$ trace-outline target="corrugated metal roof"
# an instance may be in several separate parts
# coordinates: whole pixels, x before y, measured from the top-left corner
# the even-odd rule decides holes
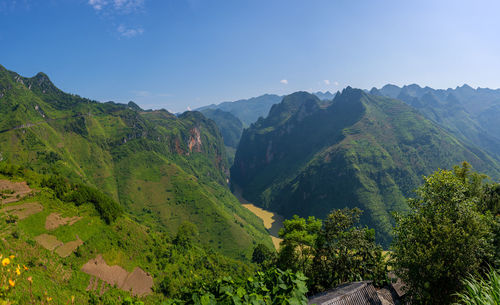
[[[324,293],[314,296],[309,299],[308,304],[325,305],[382,305],[375,289],[371,282],[355,282],[353,283],[345,284]]]

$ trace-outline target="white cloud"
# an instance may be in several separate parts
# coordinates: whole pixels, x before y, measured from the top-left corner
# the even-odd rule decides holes
[[[187,106],[187,110],[190,111],[192,110],[190,106]]]
[[[144,0],[88,0],[88,4],[93,7],[96,11],[100,11],[104,9],[107,9],[111,11],[115,11],[121,13],[128,13],[144,8]]]
[[[327,79],[323,81],[325,85],[330,85],[330,80]]]
[[[339,86],[339,83],[336,81],[335,80],[333,84],[336,86]]]
[[[107,1],[105,0],[89,0],[88,3],[90,5],[96,10],[99,11],[106,5],[107,5]]]
[[[135,28],[129,28],[122,24],[116,29],[121,36],[129,38],[134,37],[138,35],[141,35],[144,31],[141,27]]]
[[[125,12],[128,12],[143,8],[144,4],[144,0],[114,0],[113,3],[115,9],[118,10]]]
[[[279,81],[281,82],[279,83],[286,85],[288,84],[288,80],[287,79],[283,79]]]

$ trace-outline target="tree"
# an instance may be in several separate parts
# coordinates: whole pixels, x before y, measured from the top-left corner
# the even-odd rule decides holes
[[[252,254],[252,262],[261,265],[263,265],[265,262],[270,261],[275,257],[275,252],[267,247],[267,246],[261,243],[259,243],[254,249],[254,250]]]
[[[346,282],[365,280],[373,280],[375,284],[382,285],[386,282],[387,267],[382,254],[382,248],[375,243],[375,233],[373,229],[355,227],[358,222],[362,211],[356,208],[352,209],[345,208],[341,210],[335,210],[330,213],[325,221],[316,241],[313,254],[314,256],[312,267],[306,274],[310,279],[310,289],[316,292],[323,291]]]
[[[322,221],[311,216],[306,220],[295,215],[292,219],[284,221],[283,226],[279,233],[279,235],[283,240],[280,245],[280,250],[278,256],[278,267],[283,270],[290,269],[295,272],[300,270],[305,273],[308,268],[311,261],[312,249],[322,225]]]
[[[492,231],[492,219],[491,214],[481,214],[482,181],[484,176],[470,172],[470,167],[466,162],[461,167],[456,167],[453,171],[439,170],[424,179],[424,183],[416,192],[418,197],[407,200],[411,211],[407,215],[396,214],[395,238],[393,244],[393,254],[396,272],[409,287],[408,292],[416,304],[452,304],[455,294],[463,288],[462,280],[470,274],[477,274],[485,261],[493,262]]]
[[[283,239],[278,256],[278,264],[279,268],[303,272],[308,278],[309,287],[312,292],[320,292],[348,281],[367,280],[374,280],[376,284],[382,285],[386,281],[387,266],[382,255],[382,248],[375,243],[375,231],[367,228],[359,228],[355,226],[362,212],[356,208],[354,209],[333,210],[323,222],[313,217],[306,219],[295,216],[290,220],[284,221],[284,228],[280,231],[280,235]]]
[[[197,226],[190,222],[186,221],[181,224],[179,228],[176,236],[173,242],[182,248],[190,248],[194,242],[195,242],[198,237],[199,234]]]

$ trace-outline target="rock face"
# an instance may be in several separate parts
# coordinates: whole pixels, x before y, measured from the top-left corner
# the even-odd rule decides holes
[[[190,154],[193,150],[196,152],[201,152],[202,143],[199,129],[196,127],[195,127],[190,130],[190,137],[188,145]]]
[[[368,94],[360,90],[348,87],[331,102],[320,101],[316,96],[301,91],[285,97],[281,103],[273,106],[267,118],[259,120],[249,128],[244,130],[231,171],[232,183],[242,188],[244,197],[254,203],[288,218],[296,214],[305,217],[312,215],[323,218],[333,209],[348,207],[358,207],[363,210],[362,223],[376,229],[378,241],[387,246],[391,239],[392,221],[391,212],[407,210],[405,197],[412,195],[413,190],[421,183],[421,177],[441,168],[448,168],[467,160],[478,170],[499,178],[500,167],[494,159],[482,150],[460,141],[434,123],[426,119],[413,108],[400,101]]]

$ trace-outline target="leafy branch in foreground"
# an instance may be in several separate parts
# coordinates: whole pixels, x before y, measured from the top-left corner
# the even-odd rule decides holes
[[[457,294],[459,301],[456,305],[495,305],[500,304],[500,274],[498,270],[491,269],[489,273],[485,277],[477,279],[472,277],[463,281],[465,287],[464,292]]]
[[[181,299],[174,300],[170,300],[168,304],[186,304],[201,305],[224,304],[260,304],[264,305],[285,304],[303,305],[307,304],[307,299],[305,295],[307,291],[306,282],[307,278],[300,272],[294,273],[289,270],[283,271],[276,269],[271,269],[265,272],[257,272],[253,277],[249,277],[246,281],[240,282],[233,281],[229,276],[218,280],[212,284],[204,284],[200,287],[184,294]]]

